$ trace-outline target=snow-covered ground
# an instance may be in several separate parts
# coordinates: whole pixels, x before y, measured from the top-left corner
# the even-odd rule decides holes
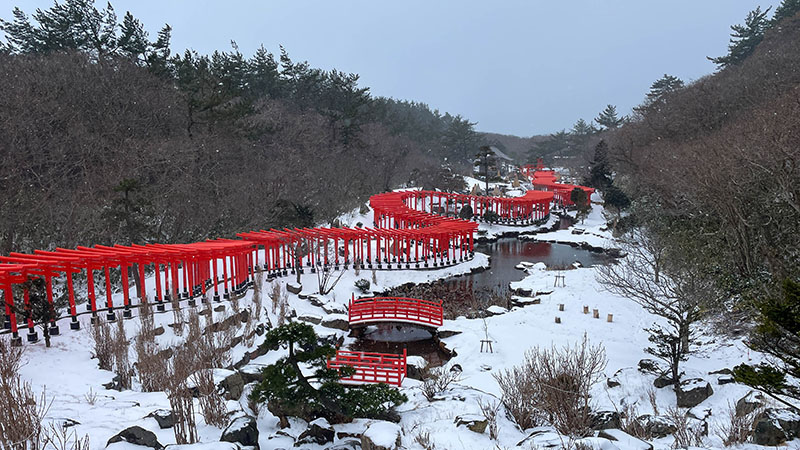
[[[545,347],[577,344],[585,335],[591,343],[604,346],[608,361],[604,378],[592,388],[594,408],[613,411],[633,404],[639,414],[654,414],[650,391],[661,414],[676,403],[672,388],[653,389],[655,375],[637,370],[638,361],[649,357],[643,350],[649,343],[644,329],[659,320],[633,302],[604,291],[591,267],[559,271],[547,270],[543,264],[529,264],[511,288],[530,291],[529,297],[539,299],[538,303],[512,309],[486,318],[446,320],[442,329],[460,332],[442,339],[447,348],[457,353],[447,366],[459,365],[462,369],[460,380],[437,401],[430,402],[421,394],[420,382],[407,377],[401,389],[410,399],[399,407],[402,448],[417,449],[425,437],[438,449],[539,448],[563,446],[565,441],[550,429],[520,431],[502,412],[499,416],[498,440],[456,424],[456,416],[480,415],[479,403],[498,402],[500,391],[494,375],[523,361],[525,351],[535,346]],[[88,318],[83,316],[83,331],[70,331],[64,321],[61,335],[53,338],[53,348],[45,349],[43,343],[27,345],[21,374],[38,392],[45,389],[52,404],[46,417],[57,422],[76,421],[72,429],[79,435],[89,435],[92,449],[106,448],[106,440],[123,429],[135,424],[155,433],[161,445],[176,442],[171,429],[160,429],[154,419],[145,417],[156,409],[170,409],[165,393],[142,393],[138,387],[123,392],[103,388],[114,377],[110,371],[99,370],[91,352]],[[307,272],[301,276],[302,294],[289,296],[289,304],[299,317],[340,318],[351,296],[359,294],[353,283],[360,278],[369,279],[375,292],[407,283],[422,283],[466,273],[488,264],[488,256],[477,253],[474,259],[455,266],[425,271],[399,270],[374,272],[367,270],[346,272],[329,294],[316,298],[317,307],[305,296],[317,292],[318,276]],[[714,432],[727,418],[727,408],[750,391],[737,383],[719,384],[725,376],[708,373],[762,357],[749,351],[741,341],[707,335],[699,351],[684,364],[686,376],[707,379],[715,393],[691,411],[694,417],[705,418],[710,431],[703,444],[708,448],[723,446]],[[602,206],[594,203],[590,215],[574,227],[584,230],[580,235],[567,230],[529,235],[538,240],[562,242],[584,242],[596,247],[613,248],[613,236],[605,228]],[[260,449],[290,448],[308,425],[295,419],[288,429],[280,430],[276,419],[264,407],[257,413]],[[639,441],[617,433],[617,442],[592,437],[581,442],[602,449],[629,449],[648,448]],[[172,312],[156,313],[156,325],[165,327],[157,341],[164,347],[178,344],[185,340],[171,329]],[[218,442],[222,430],[204,423],[198,413],[198,429],[201,442]],[[352,423],[334,426],[341,433],[361,434],[374,421],[358,420]],[[356,211],[342,218],[343,225],[371,224],[371,213],[360,214]],[[280,351],[272,351],[249,362],[250,368],[272,363],[283,355]],[[245,391],[241,399],[228,401],[227,408],[235,415],[249,411]],[[378,439],[393,435],[392,426],[376,425],[369,431]],[[314,325],[319,335],[345,337],[346,332],[320,325]],[[233,363],[253,349],[242,343],[232,350]],[[295,281],[292,275],[264,284],[263,293],[270,293],[273,283],[284,285]],[[656,449],[670,448],[674,439],[668,436],[651,442]],[[140,324],[136,318],[125,322],[127,336],[134,336]],[[492,340],[493,353],[481,352],[481,339]],[[494,236],[505,231],[503,227],[480,225]],[[241,309],[252,304],[252,290],[239,303]],[[119,442],[108,447],[115,449],[143,448]],[[599,319],[583,312],[584,305],[599,312]],[[216,443],[192,449],[229,448]],[[220,320],[233,309],[230,304],[225,311],[215,313]],[[320,449],[327,445],[305,444],[301,448]],[[606,378],[612,378],[621,385],[610,388]],[[563,275],[563,283],[556,283],[556,275]],[[268,310],[272,324],[278,319]],[[343,444],[347,437],[335,441]]]

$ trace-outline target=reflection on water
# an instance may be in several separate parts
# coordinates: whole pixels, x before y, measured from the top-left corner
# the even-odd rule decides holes
[[[502,294],[507,291],[509,282],[521,280],[526,274],[515,267],[522,261],[543,262],[549,267],[566,266],[578,261],[585,267],[589,267],[608,262],[609,258],[601,253],[597,253],[563,244],[554,244],[542,242],[522,241],[515,238],[502,238],[494,242],[476,244],[475,250],[491,256],[491,267],[483,272],[447,279],[446,283],[449,288],[462,290],[467,289],[474,292],[487,290]]]

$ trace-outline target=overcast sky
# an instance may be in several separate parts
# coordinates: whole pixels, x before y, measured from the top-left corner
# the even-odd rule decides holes
[[[624,114],[641,101],[650,84],[665,73],[690,81],[714,71],[715,66],[705,58],[726,53],[731,24],[741,23],[749,10],[778,4],[779,0],[614,0],[444,1],[422,0],[307,1],[295,0],[210,1],[196,0],[111,0],[120,19],[128,9],[145,24],[152,37],[165,22],[173,27],[172,51],[192,48],[202,53],[229,48],[232,39],[248,57],[261,44],[277,55],[281,43],[295,61],[308,60],[312,66],[358,73],[374,95],[421,101],[439,110],[459,114],[479,124],[476,129],[525,136],[550,133],[570,126],[579,118],[591,119],[610,102]],[[1,18],[10,18],[13,4],[28,12],[52,5],[52,0],[2,0]]]

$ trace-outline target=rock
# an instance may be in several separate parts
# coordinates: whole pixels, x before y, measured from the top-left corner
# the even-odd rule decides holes
[[[606,383],[609,388],[612,388],[621,386],[621,382],[615,377],[612,377],[607,379]]]
[[[223,432],[220,440],[224,442],[230,442],[239,444],[242,446],[248,446],[258,448],[258,437],[259,435],[255,418],[245,416],[234,419],[226,428]]]
[[[666,374],[662,374],[655,379],[653,383],[656,388],[663,388],[675,384],[674,380],[670,375]]]
[[[318,418],[310,423],[307,429],[299,435],[295,446],[299,446],[303,444],[308,444],[315,443],[321,445],[334,441],[335,433],[333,428],[325,418]]]
[[[677,397],[677,407],[691,408],[701,403],[713,394],[713,390],[708,382],[700,378],[690,378],[680,382],[676,391]]]
[[[530,305],[541,304],[541,299],[537,297],[526,297],[514,295],[510,297],[511,305],[518,306],[522,307]]]
[[[462,373],[463,371],[463,369],[461,365],[456,363],[451,366],[449,370],[451,371],[449,372],[455,372]]]
[[[488,307],[485,311],[491,316],[499,315],[504,314],[508,312],[508,309],[505,308],[497,305],[493,305]]]
[[[303,299],[308,299],[311,294],[313,293],[302,291],[298,293],[297,292],[298,298]]]
[[[326,303],[325,303],[324,299],[317,295],[312,295],[307,296],[308,301],[314,306],[320,307],[324,307]],[[298,294],[301,295],[303,294]]]
[[[218,388],[223,391],[223,397],[227,400],[237,400],[242,396],[244,385],[245,384],[241,374],[239,372],[229,371],[225,371],[231,373],[225,374],[221,374],[221,369],[215,369],[214,377]],[[221,377],[221,381],[216,381]]]
[[[214,312],[224,312],[225,310],[225,305],[221,305],[214,307]]]
[[[592,430],[602,430],[614,428],[621,428],[621,420],[618,412],[609,410],[605,411],[598,411],[592,414]]]
[[[321,321],[321,324],[323,327],[345,331],[349,331],[349,322],[346,315],[331,314]]]
[[[653,446],[646,442],[628,434],[618,429],[605,429],[607,430],[602,430],[598,433],[598,437],[620,443],[619,448],[634,450],[653,450]]]
[[[646,373],[659,374],[664,373],[660,367],[658,362],[654,360],[650,359],[641,359],[638,364],[638,370],[641,372]]]
[[[482,415],[472,414],[462,415],[456,416],[454,422],[456,425],[456,427],[464,425],[469,429],[474,432],[479,433],[483,433],[488,425],[488,419]]]
[[[513,291],[518,295],[524,297],[531,297],[532,293],[532,289],[526,288],[518,288]]]
[[[662,416],[655,416],[647,414],[647,415],[638,416],[636,420],[648,436],[652,436],[658,438],[666,437],[666,436],[675,432],[677,428],[669,418]]]
[[[766,398],[762,392],[751,390],[743,397],[737,401],[735,408],[736,416],[740,417],[751,413],[757,409],[766,405]]]
[[[158,336],[162,335],[165,333],[165,329],[163,326],[159,326],[153,330],[153,335]]]
[[[352,438],[346,438],[348,439],[341,440],[335,444],[331,446],[326,447],[326,450],[362,450],[361,442],[360,439]]]
[[[490,365],[486,364],[481,364],[480,366],[480,370],[483,372],[491,371],[492,367]]]
[[[170,410],[163,409],[159,409],[152,412],[148,415],[146,417],[155,419],[161,429],[165,429],[173,427],[175,422],[174,413]]]
[[[159,443],[154,433],[138,426],[132,426],[111,437],[107,442],[107,446],[113,443],[120,442],[127,442],[136,445],[144,446],[156,449],[162,449],[163,445]]]
[[[757,419],[754,427],[753,440],[755,444],[767,446],[775,446],[796,438],[800,436],[800,416],[787,408],[781,409],[767,408]]]
[[[733,375],[733,371],[731,369],[727,368],[725,368],[718,370],[709,372],[709,375],[719,374],[724,375]]]
[[[322,321],[322,317],[318,315],[312,314],[303,314],[298,317],[298,320],[306,322],[317,325],[321,323]]]
[[[724,375],[717,378],[717,383],[720,385],[731,384],[736,382],[735,378],[733,376],[729,375]]]
[[[427,360],[420,356],[407,356],[407,377],[418,380],[422,380],[424,371],[428,364]]]
[[[245,385],[254,382],[261,382],[263,379],[263,370],[266,366],[265,364],[249,363],[240,368],[239,372]]]
[[[361,437],[361,445],[363,450],[397,450],[401,444],[401,429],[399,425],[393,423],[382,421],[376,421],[369,425]]]
[[[298,283],[294,282],[290,282],[286,284],[286,290],[291,293],[294,294],[299,294],[302,290],[302,285]]]
[[[437,336],[441,339],[448,338],[462,333],[461,331],[453,330],[438,330],[437,332]]]
[[[322,309],[328,314],[347,314],[347,308],[343,305],[338,303],[330,302],[321,305]]]

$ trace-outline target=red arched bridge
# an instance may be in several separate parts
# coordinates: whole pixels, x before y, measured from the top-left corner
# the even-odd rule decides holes
[[[556,193],[544,191],[528,191],[523,197],[505,198],[453,194],[434,191],[407,190],[379,194],[371,197],[370,204],[374,211],[373,227],[314,228],[257,230],[238,234],[239,240],[220,239],[184,244],[140,244],[51,249],[0,256],[0,287],[6,316],[2,326],[11,332],[13,344],[20,343],[19,329],[27,329],[27,339],[32,342],[39,340],[33,323],[29,279],[39,278],[44,281],[46,301],[52,306],[56,295],[63,295],[67,300],[72,329],[80,329],[78,303],[84,302],[94,322],[104,311],[108,320],[115,320],[115,310],[121,309],[125,317],[131,316],[131,308],[149,302],[164,311],[166,303],[184,301],[193,306],[199,299],[211,301],[243,294],[254,283],[256,271],[265,272],[268,277],[285,276],[287,272],[348,269],[351,265],[372,269],[416,269],[437,268],[459,263],[473,257],[475,222],[456,218],[467,205],[472,211],[471,218],[479,218],[492,211],[501,223],[525,224],[546,218]],[[50,333],[58,334],[58,327],[54,319],[50,325]],[[414,320],[436,320],[433,316]],[[87,281],[76,284],[76,277]],[[138,288],[132,293],[131,284]]]
[[[375,297],[369,298],[350,299],[348,314],[350,326],[365,326],[371,324],[390,322],[398,322],[436,328],[443,324],[443,310],[441,300],[434,301],[411,298],[393,297]]]
[[[355,369],[355,373],[346,377],[342,377],[340,381],[347,384],[376,383],[383,383],[400,386],[407,373],[407,354],[404,348],[402,355],[361,352],[338,349],[334,357],[327,362],[327,369],[340,369],[344,367],[349,367]]]

